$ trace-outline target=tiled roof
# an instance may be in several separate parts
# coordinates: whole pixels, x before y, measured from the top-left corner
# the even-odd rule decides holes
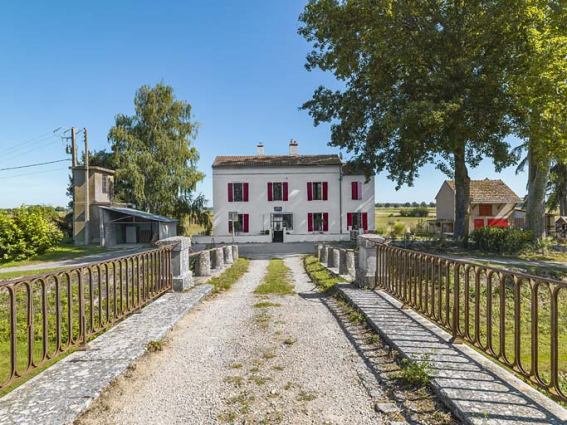
[[[490,180],[487,179],[483,180],[470,180],[470,199],[471,203],[520,203],[523,201],[501,180]],[[447,182],[451,188],[455,191],[455,182],[447,179]]]
[[[229,156],[217,156],[212,166],[213,168],[218,167],[262,167],[285,166],[328,166],[341,165],[342,163],[338,155],[334,154],[328,155],[281,155]]]

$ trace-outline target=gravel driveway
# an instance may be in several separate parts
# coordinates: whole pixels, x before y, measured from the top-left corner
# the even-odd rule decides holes
[[[254,423],[380,424],[384,422],[374,408],[372,400],[359,375],[365,365],[304,272],[301,257],[285,258],[285,263],[291,270],[297,294],[286,296],[258,296],[252,293],[266,273],[268,260],[251,260],[248,272],[227,292],[209,299],[179,322],[163,342],[163,350],[146,355],[128,376],[121,378],[76,422],[82,424],[169,424]],[[253,306],[260,301],[280,304],[261,308]]]

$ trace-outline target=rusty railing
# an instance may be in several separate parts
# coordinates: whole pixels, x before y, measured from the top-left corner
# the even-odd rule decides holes
[[[6,387],[59,356],[78,346],[85,346],[87,341],[129,314],[140,309],[151,300],[172,288],[171,257],[171,246],[164,246],[159,248],[102,262],[26,277],[0,283],[0,389]]]
[[[567,284],[563,282],[433,255],[379,244],[377,248],[376,265],[376,287],[389,293],[408,306],[440,325],[451,333],[456,341],[465,341],[512,370],[527,380],[561,400],[567,401]]]

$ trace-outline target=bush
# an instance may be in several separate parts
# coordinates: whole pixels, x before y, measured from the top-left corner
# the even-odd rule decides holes
[[[58,245],[63,237],[63,233],[59,230],[54,221],[53,215],[49,209],[44,207],[23,207],[14,210],[12,216],[8,216],[4,212],[0,212],[0,260],[8,261],[15,260],[23,260],[32,256],[44,253],[49,249]]]
[[[470,235],[469,240],[473,242],[478,250],[503,254],[514,254],[528,247],[532,244],[533,236],[532,232],[518,229],[497,227],[483,227],[485,228],[475,229]]]
[[[426,207],[415,207],[417,208],[407,209],[401,209],[400,212],[400,216],[403,217],[428,217],[429,213],[429,209]]]
[[[406,231],[406,226],[404,223],[398,222],[392,226],[392,235],[403,235]]]

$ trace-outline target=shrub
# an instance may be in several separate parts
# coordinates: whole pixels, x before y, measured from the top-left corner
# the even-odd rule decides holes
[[[426,207],[414,207],[416,208],[408,209],[401,209],[400,212],[400,216],[403,217],[428,217],[429,213],[429,209]]]
[[[11,260],[22,260],[45,252],[49,249],[57,246],[63,237],[63,233],[58,229],[54,221],[54,217],[49,208],[41,207],[27,207],[23,206],[14,210],[11,217],[0,211],[0,260],[10,261]]]
[[[485,228],[475,229],[470,235],[470,239],[475,245],[477,249],[484,251],[495,253],[501,253],[514,254],[530,246],[533,239],[533,232],[518,229],[497,227],[483,227]]]
[[[406,231],[406,226],[404,223],[398,222],[392,226],[392,234],[395,235],[403,235]]]

